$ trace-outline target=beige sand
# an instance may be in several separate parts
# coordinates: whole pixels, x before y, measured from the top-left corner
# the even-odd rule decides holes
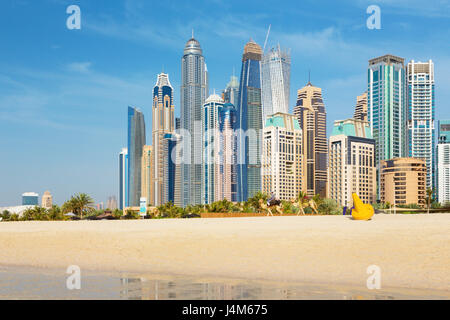
[[[366,287],[367,267],[374,264],[381,268],[382,287],[428,289],[450,291],[450,214],[414,215],[399,215],[376,215],[372,221],[354,221],[344,216],[281,217],[128,221],[36,222],[0,223],[0,265],[9,266],[14,265],[59,268],[75,265],[91,270],[137,272],[151,274],[172,274],[210,278],[222,277],[255,280],[260,279],[267,280],[356,285]]]

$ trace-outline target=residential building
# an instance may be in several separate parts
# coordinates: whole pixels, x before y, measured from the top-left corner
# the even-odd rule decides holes
[[[242,61],[242,65],[239,90],[239,99],[237,109],[237,139],[238,143],[237,150],[238,154],[237,158],[238,162],[238,197],[239,201],[245,201],[261,190],[261,157],[262,135],[262,114],[261,91],[261,68],[262,48],[255,42],[251,39],[245,46]]]
[[[417,62],[413,60],[408,63],[407,70],[408,104],[408,151],[410,157],[424,159],[427,166],[427,188],[434,188],[436,163],[435,162],[436,157],[435,114],[435,96],[434,65],[432,61],[424,62]]]
[[[130,106],[128,109],[128,207],[138,207],[140,203],[141,192],[142,188],[142,163],[143,149],[146,142],[144,115],[139,109]]]
[[[446,204],[450,203],[450,120],[439,120],[438,131],[439,142],[437,145],[437,179],[437,184],[436,188],[438,201],[442,204]]]
[[[224,103],[221,97],[215,94],[213,94],[207,98],[203,108],[202,124],[202,128],[204,140],[203,161],[203,182],[202,186],[203,194],[203,203],[208,204],[217,201],[222,200],[222,185],[219,180],[220,176],[220,142],[219,119],[220,113],[224,105]]]
[[[327,188],[327,157],[328,151],[326,125],[326,111],[322,96],[322,89],[314,86],[309,82],[306,86],[298,91],[297,105],[294,108],[294,114],[298,119],[302,132],[303,167],[302,171],[304,176],[304,182],[306,186],[306,193],[311,197],[317,194],[326,198]]]
[[[158,75],[156,84],[153,91],[152,138],[153,147],[152,160],[152,173],[153,184],[152,197],[147,201],[156,206],[163,205],[165,196],[163,191],[166,189],[163,178],[164,173],[163,154],[163,141],[165,134],[173,132],[174,128],[174,113],[173,92],[173,88],[170,83],[168,74],[162,73]]]
[[[122,210],[127,207],[128,207],[128,150],[127,148],[123,148],[119,155],[119,209]]]
[[[368,75],[368,114],[372,135],[376,142],[376,163],[379,167],[381,160],[403,157],[407,155],[406,148],[407,141],[406,137],[407,133],[407,118],[406,97],[407,97],[404,59],[393,55],[386,55],[369,60]],[[377,183],[380,188],[380,171],[378,167]]]
[[[163,203],[171,202],[178,206],[182,206],[181,199],[181,169],[180,165],[177,160],[178,155],[177,154],[178,149],[177,148],[181,140],[181,136],[175,133],[166,133],[163,140],[163,157],[164,173],[163,177],[164,185],[164,196]]]
[[[234,105],[235,106],[237,106],[239,99],[239,81],[237,77],[233,75],[230,80],[222,94],[222,98],[224,101],[224,103],[230,103]]]
[[[235,106],[230,103],[225,103],[219,115],[220,137],[221,137],[220,146],[220,177],[219,179],[221,199],[226,199],[233,202],[237,202],[237,138],[235,132],[237,120],[237,115]]]
[[[262,119],[264,124],[268,116],[279,112],[284,113],[289,113],[290,80],[291,58],[290,51],[282,50],[279,44],[278,46],[267,51],[263,56],[261,65],[262,101],[263,114]]]
[[[51,209],[53,205],[53,198],[50,192],[49,191],[45,191],[42,197],[41,202],[42,205],[41,206],[46,209]]]
[[[116,210],[118,206],[117,204],[117,200],[115,196],[111,196],[108,198],[107,205],[107,209],[112,210],[112,211]]]
[[[181,128],[189,132],[190,138],[183,137],[184,155],[185,158],[182,167],[183,193],[183,207],[189,204],[196,205],[203,203],[202,198],[202,129],[202,115],[203,105],[206,99],[208,91],[208,74],[204,56],[199,42],[193,36],[185,45],[182,61],[181,96],[180,95],[181,109]]]
[[[141,181],[141,198],[145,197],[148,205],[155,205],[155,196],[154,198],[155,193],[154,189],[157,185],[153,183],[154,177],[155,172],[153,168],[154,160],[154,151],[153,146],[145,145],[143,148],[143,152],[141,162],[141,167],[142,165],[141,172],[142,176]],[[160,163],[160,161],[156,161]]]
[[[374,204],[376,200],[376,175],[375,152],[375,141],[372,137],[368,121],[353,119],[335,121],[333,130],[329,140],[328,182],[328,197],[335,200],[342,206],[350,208],[353,207],[353,201],[352,194],[356,193],[364,203]]]
[[[367,92],[366,92],[361,95],[357,97],[357,101],[355,109],[354,118],[356,120],[368,121],[368,115],[367,96]]]
[[[302,131],[296,116],[284,113],[277,113],[267,117],[263,135],[262,176],[262,191],[268,194],[273,193],[277,199],[284,200],[296,199],[300,191],[306,191],[303,178],[302,165],[303,152],[302,154]]]
[[[388,160],[382,160],[380,164],[380,184],[380,191],[381,201],[395,206],[400,205],[404,205],[417,204],[423,206],[425,205],[426,193],[426,163],[423,159],[407,158],[396,158]]]
[[[39,196],[37,193],[33,192],[27,192],[22,194],[22,206],[30,206],[28,205],[34,206],[38,206],[39,204]]]

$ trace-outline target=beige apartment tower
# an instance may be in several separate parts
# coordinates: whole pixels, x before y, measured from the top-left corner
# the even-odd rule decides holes
[[[329,143],[328,186],[328,197],[335,200],[342,206],[350,208],[353,207],[353,203],[352,194],[356,192],[363,202],[373,204],[376,200],[376,175],[375,152],[375,141],[372,137],[369,122],[352,119],[343,120],[335,121],[333,131]]]
[[[146,144],[143,148],[141,175],[142,175],[141,182],[141,197],[146,197],[148,205],[154,205],[155,203],[153,196],[153,176],[152,163],[153,147]]]
[[[42,197],[42,207],[46,209],[51,209],[53,204],[52,197],[51,193],[49,191],[45,191]]]
[[[298,91],[297,105],[294,108],[294,114],[298,119],[302,132],[303,167],[302,169],[304,182],[306,186],[306,193],[311,197],[317,194],[326,198],[327,188],[327,157],[328,149],[326,131],[326,112],[322,97],[322,92],[321,88],[315,87],[309,82],[306,86]]]
[[[164,149],[163,142],[165,134],[174,132],[174,120],[173,88],[170,83],[168,74],[162,73],[157,76],[157,82],[153,90],[152,126],[152,142],[153,146],[152,161],[153,181],[152,200],[153,198],[152,204],[156,206],[164,204],[166,186],[164,180]]]
[[[386,203],[388,202],[392,205],[402,205],[417,204],[423,206],[425,205],[426,191],[426,180],[427,170],[425,161],[421,159],[411,158],[395,158],[390,160],[384,160],[380,162],[381,178],[380,191],[381,201]]]
[[[357,97],[357,101],[355,109],[354,118],[356,120],[368,121],[368,111],[367,96],[367,92],[366,92],[361,95]]]
[[[263,133],[262,175],[262,188],[264,193],[270,194],[273,192],[278,199],[283,200],[289,200],[294,199],[298,196],[299,192],[306,190],[303,183],[302,158],[302,132],[296,116],[283,113],[277,113],[267,117]]]

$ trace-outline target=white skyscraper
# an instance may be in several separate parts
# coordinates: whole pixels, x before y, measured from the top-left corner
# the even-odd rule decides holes
[[[433,188],[434,183],[435,163],[435,115],[434,72],[434,65],[432,61],[424,62],[416,62],[413,60],[408,63],[407,70],[408,102],[408,120],[409,156],[425,160],[427,167],[427,188]]]
[[[283,51],[278,44],[277,47],[271,49],[263,55],[261,75],[262,88],[263,124],[265,123],[267,116],[280,112],[283,113],[289,113],[290,76],[291,59],[290,55],[290,51]]]

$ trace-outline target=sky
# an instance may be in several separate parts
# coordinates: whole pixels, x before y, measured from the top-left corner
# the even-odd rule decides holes
[[[175,92],[175,112],[178,117],[180,111],[179,98],[183,47],[193,30],[202,47],[210,77],[210,93],[219,92],[225,87],[233,73],[240,75],[243,47],[251,37],[263,47],[269,25],[271,30],[266,49],[276,45],[292,50],[290,112],[296,103],[296,92],[308,82],[308,70],[311,70],[311,82],[322,89],[327,113],[328,133],[333,125],[333,121],[352,117],[357,96],[366,90],[368,60],[385,54],[393,54],[409,60],[424,61],[432,59],[435,64],[436,90],[436,119],[450,119],[450,1],[444,0],[414,0],[352,1],[284,0],[246,1],[242,0],[166,1],[140,0],[2,0],[0,6],[0,206],[21,205],[21,193],[51,191],[55,202],[60,205],[74,194],[82,192],[91,195],[97,203],[106,202],[108,197],[118,195],[118,154],[127,141],[127,106],[137,106],[144,112],[147,129],[147,142],[151,144],[151,119],[152,89],[161,70],[168,73]],[[78,5],[81,10],[81,30],[69,30],[66,25],[68,5]],[[379,5],[381,12],[381,29],[368,29],[366,23],[370,15],[365,10],[371,5]]]

